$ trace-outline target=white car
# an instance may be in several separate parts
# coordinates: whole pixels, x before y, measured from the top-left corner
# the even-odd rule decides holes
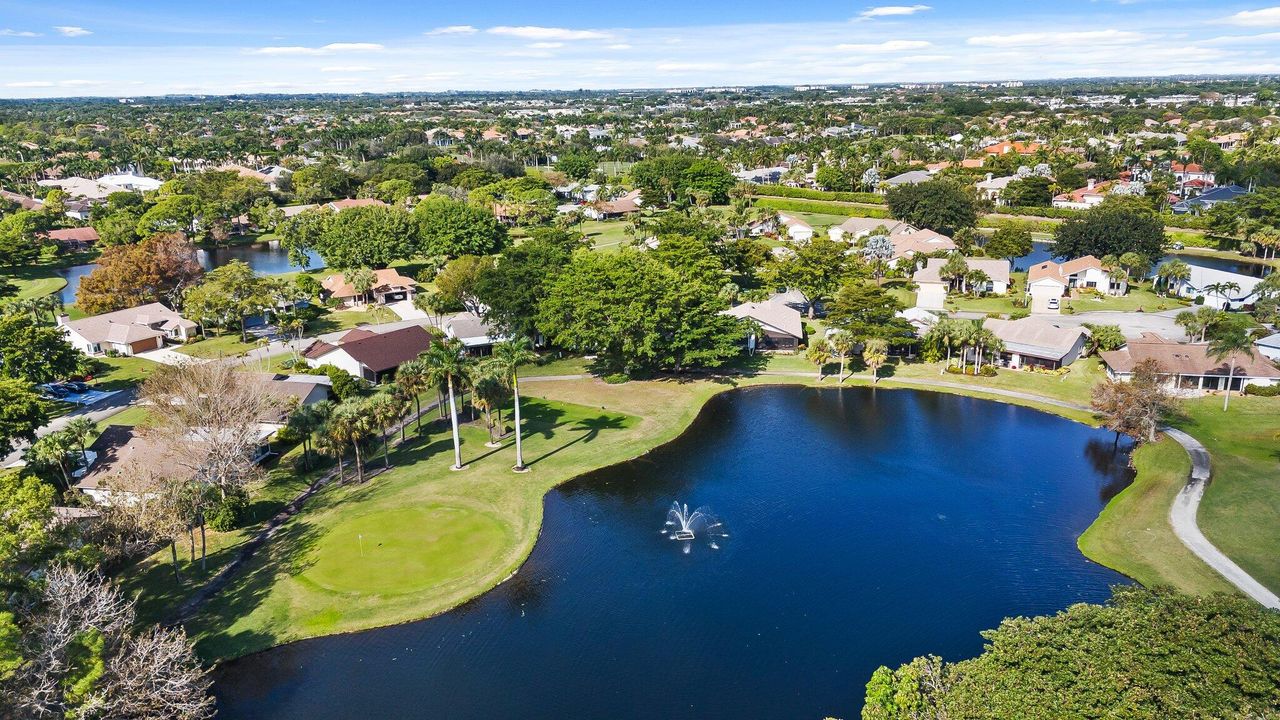
[[[1060,307],[1060,299],[1055,297],[1051,298],[1047,301],[1047,309],[1057,311]]]

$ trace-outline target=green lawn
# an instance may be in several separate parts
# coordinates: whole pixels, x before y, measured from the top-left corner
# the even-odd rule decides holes
[[[1213,475],[1200,508],[1198,520],[1204,533],[1214,544],[1254,577],[1272,590],[1280,592],[1280,437],[1280,398],[1232,397],[1228,411],[1222,412],[1222,397],[1207,397],[1185,403],[1187,419],[1177,424],[1203,443],[1212,455]]]
[[[1110,501],[1101,514],[1078,540],[1078,546],[1087,557],[1124,574],[1147,586],[1170,586],[1187,593],[1236,592],[1234,587],[1190,552],[1174,534],[1168,519],[1170,507],[1178,493],[1185,485],[1190,471],[1190,460],[1183,448],[1173,440],[1165,438],[1156,443],[1141,447],[1134,453],[1133,462],[1137,475],[1133,483]]]
[[[103,390],[121,390],[139,384],[158,366],[152,361],[136,357],[102,357],[94,359],[101,364],[102,371],[91,378],[95,388]]]
[[[629,245],[631,240],[624,232],[627,223],[621,220],[601,221],[587,220],[574,228],[582,233],[590,241],[594,249],[609,252],[617,251]]]
[[[1070,366],[1070,372],[1062,376],[1019,370],[1000,369],[995,377],[990,378],[941,373],[943,363],[909,363],[882,369],[882,376],[888,378],[915,378],[962,384],[976,388],[988,387],[1030,393],[1087,406],[1090,401],[1090,393],[1093,386],[1106,377],[1098,358],[1081,358]]]
[[[258,346],[253,342],[245,343],[241,342],[239,333],[232,329],[228,329],[222,336],[211,334],[206,339],[198,339],[191,342],[172,347],[178,352],[198,358],[209,359],[236,357]]]

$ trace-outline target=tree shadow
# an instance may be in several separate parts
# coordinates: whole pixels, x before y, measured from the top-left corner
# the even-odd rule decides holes
[[[619,415],[599,415],[593,418],[587,418],[579,421],[573,426],[565,430],[572,432],[576,431],[581,433],[576,438],[550,451],[527,463],[529,465],[534,465],[555,455],[573,445],[580,443],[590,443],[597,437],[602,430],[621,429],[625,426],[626,417]]]

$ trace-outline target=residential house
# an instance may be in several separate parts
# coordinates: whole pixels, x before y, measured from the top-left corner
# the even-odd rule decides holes
[[[18,205],[20,209],[30,211],[36,210],[43,206],[43,202],[34,198],[28,197],[19,193],[4,190],[0,190],[0,200]]]
[[[52,230],[47,233],[48,239],[57,243],[62,250],[84,250],[99,242],[99,235],[93,227],[81,227],[79,228],[65,228]]]
[[[925,266],[914,273],[912,279],[918,285],[916,306],[929,310],[940,310],[944,308],[947,294],[954,283],[941,277],[941,271],[948,259],[942,258],[929,258]],[[1010,278],[1010,266],[1008,260],[983,258],[964,258],[970,271],[981,270],[989,277],[977,291],[998,295],[1007,294]]]
[[[1043,146],[1039,143],[1035,142],[1003,141],[983,148],[983,152],[988,155],[1004,155],[1012,152],[1021,155],[1035,155]]]
[[[912,307],[896,312],[895,316],[906,320],[914,327],[917,337],[924,337],[938,322],[941,316],[919,307]]]
[[[1110,181],[1097,182],[1093,179],[1089,179],[1086,186],[1067,193],[1057,195],[1053,198],[1052,206],[1056,208],[1082,210],[1091,208],[1102,203],[1114,183]]]
[[[952,238],[932,230],[927,229],[909,231],[889,235],[894,251],[891,261],[910,260],[940,251],[953,251],[958,247]]]
[[[813,238],[814,234],[814,230],[812,226],[797,216],[786,213],[779,212],[777,216],[779,223],[786,229],[787,237],[794,242],[800,243],[807,242]]]
[[[1171,164],[1170,171],[1180,187],[1189,182],[1196,181],[1200,181],[1207,182],[1210,187],[1215,183],[1215,176],[1213,172],[1207,170],[1199,164],[1193,163],[1181,163],[1175,162]]]
[[[1014,175],[999,177],[993,177],[993,173],[987,173],[986,179],[977,183],[976,186],[981,196],[988,201],[998,204],[1008,204],[1001,201],[1001,195],[1010,183],[1019,179],[1018,176]]]
[[[882,226],[890,237],[899,234],[913,232],[917,229],[906,223],[890,219],[851,217],[839,225],[831,227],[828,232],[830,238],[834,241],[845,241],[854,242],[869,236]]]
[[[592,205],[585,208],[583,214],[587,217],[594,220],[605,220],[619,218],[639,211],[643,202],[640,189],[635,189],[617,198],[606,201],[599,201]]]
[[[1239,149],[1243,144],[1246,138],[1246,134],[1242,132],[1234,132],[1209,138],[1209,142],[1216,144],[1224,151],[1233,151]]]
[[[912,170],[893,176],[881,182],[882,186],[895,187],[903,185],[911,185],[923,183],[929,181],[933,176],[928,170]]]
[[[1113,278],[1103,267],[1101,261],[1092,254],[1063,263],[1048,261],[1037,264],[1029,269],[1026,293],[1031,299],[1031,312],[1036,313],[1060,313],[1060,308],[1050,301],[1068,296],[1076,289],[1091,289],[1110,294],[1119,294],[1125,290],[1124,281]]]
[[[130,172],[107,175],[100,177],[97,182],[104,185],[118,187],[128,191],[139,192],[147,192],[157,190],[162,186],[164,181]]]
[[[784,175],[790,171],[790,168],[785,166],[777,166],[742,170],[733,173],[740,181],[755,184],[778,184]]]
[[[112,353],[129,356],[163,347],[166,340],[185,342],[197,334],[199,326],[159,303],[150,303],[136,307],[71,321],[67,315],[58,316],[58,325],[74,347],[89,355]]]
[[[444,322],[443,329],[447,337],[459,340],[471,354],[487,354],[495,343],[511,340],[509,336],[503,334],[478,315],[471,312],[463,312],[455,315]]]
[[[1274,333],[1256,341],[1255,346],[1258,352],[1272,361],[1280,361],[1280,332]]]
[[[1001,340],[1004,346],[994,364],[1016,369],[1032,366],[1054,369],[1069,365],[1082,355],[1089,330],[1078,326],[1059,326],[1041,318],[1028,317],[1015,320],[988,318],[983,321],[983,326]]]
[[[397,270],[388,268],[374,271],[375,281],[368,293],[376,304],[384,304],[411,299],[416,292],[416,281],[412,278],[401,275]],[[345,305],[355,305],[368,300],[349,282],[343,274],[331,274],[322,280],[322,297],[327,300],[336,299]]]
[[[37,185],[48,188],[57,188],[63,190],[72,199],[85,199],[93,201],[103,201],[111,194],[117,192],[127,192],[127,188],[108,184],[100,180],[92,180],[76,176],[66,178],[38,180]]]
[[[431,335],[422,326],[412,325],[407,327],[380,333],[364,328],[352,329],[334,344],[319,339],[303,350],[303,356],[314,366],[332,364],[359,378],[376,383],[392,376],[401,364],[417,357],[428,349],[432,341]]]
[[[1172,389],[1186,393],[1198,393],[1206,391],[1241,390],[1247,385],[1270,386],[1280,384],[1280,370],[1267,358],[1256,354],[1252,357],[1242,353],[1235,354],[1235,374],[1230,373],[1232,358],[1218,360],[1210,357],[1206,343],[1187,344],[1174,342],[1154,333],[1143,333],[1140,339],[1129,341],[1122,349],[1100,353],[1109,377],[1120,380],[1130,379],[1136,366],[1147,359],[1156,361],[1162,374],[1167,374],[1167,384]]]
[[[791,306],[783,296],[776,296],[767,301],[742,303],[721,313],[753,322],[759,326],[759,331],[751,333],[747,340],[748,350],[787,351],[796,351],[804,336],[802,316],[800,311]]]
[[[1235,185],[1214,187],[1205,190],[1198,195],[1184,200],[1175,204],[1170,208],[1174,214],[1194,214],[1198,215],[1206,212],[1219,203],[1232,202],[1249,193],[1248,189]]]
[[[1190,273],[1186,280],[1175,282],[1169,291],[1181,297],[1192,299],[1198,296],[1204,297],[1205,305],[1222,309],[1239,309],[1254,302],[1256,298],[1256,287],[1263,279],[1249,275],[1195,265],[1189,265]],[[1234,283],[1239,288],[1222,295],[1209,289],[1211,286]]]
[[[357,199],[343,199],[327,203],[326,207],[336,212],[357,207],[366,207],[373,206],[388,207],[388,204],[376,198],[359,198]]]

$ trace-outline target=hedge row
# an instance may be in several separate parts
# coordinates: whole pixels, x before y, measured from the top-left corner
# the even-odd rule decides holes
[[[890,216],[887,208],[878,208],[830,202],[795,200],[780,198],[766,198],[757,199],[757,205],[763,207],[786,212],[802,212],[823,214],[842,215],[850,217],[863,217],[888,219]]]
[[[864,203],[881,205],[885,204],[884,196],[875,193],[832,191],[827,191],[778,185],[761,185],[754,189],[756,195],[789,198]]]

